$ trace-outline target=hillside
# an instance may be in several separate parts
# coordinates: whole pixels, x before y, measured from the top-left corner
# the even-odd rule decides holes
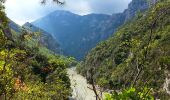
[[[62,51],[58,42],[55,38],[53,38],[51,34],[35,26],[30,23],[25,23],[22,27],[32,32],[40,32],[41,33],[40,36],[40,43],[47,48],[55,53],[60,54],[62,53]]]
[[[62,54],[62,51],[59,44],[57,40],[53,38],[51,34],[33,25],[29,23],[25,23],[22,27],[16,24],[16,23],[9,19],[9,26],[14,33],[15,31],[16,35],[17,35],[21,34],[23,30],[27,30],[28,31],[31,33],[32,32],[38,32],[40,33],[40,37],[39,42],[42,46],[44,46],[53,52],[58,54]]]
[[[48,49],[42,45],[39,45],[39,36],[37,32],[33,32],[23,29],[19,26],[13,22],[12,22],[7,18],[5,13],[4,12],[3,2],[1,0],[0,3],[0,100],[64,100],[68,99],[71,94],[70,80],[68,76],[67,77],[66,69],[69,65],[69,63],[70,63],[68,59],[59,55],[57,55],[53,53]]]
[[[168,100],[169,92],[169,76],[170,72],[169,68],[170,64],[170,34],[169,35],[170,29],[170,4],[169,0],[162,0],[155,5],[153,5],[148,11],[139,14],[131,21],[122,26],[115,34],[115,35],[111,37],[107,40],[98,44],[98,45],[89,52],[84,61],[80,63],[77,67],[78,72],[87,77],[90,83],[90,79],[93,78],[96,84],[106,89],[121,90],[126,89],[131,86],[136,88],[141,94],[142,88],[146,87],[152,89],[151,91],[149,90],[155,98],[159,98],[162,100]]]

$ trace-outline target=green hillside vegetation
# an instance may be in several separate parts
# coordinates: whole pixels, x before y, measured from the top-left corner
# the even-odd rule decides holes
[[[59,45],[57,40],[53,38],[51,34],[33,25],[27,22],[27,23],[22,26],[23,28],[29,31],[33,32],[37,32],[41,33],[39,39],[40,44],[45,47],[54,52],[54,53],[61,54],[62,52],[61,47],[60,49],[60,45]]]
[[[11,30],[8,26],[8,20],[5,15],[3,5],[2,7],[2,2],[0,2],[0,99],[3,100],[66,100],[71,95],[70,82],[66,72],[66,68],[70,65],[70,60],[68,59],[55,54],[44,47],[40,45],[38,41],[40,36],[39,33],[33,33],[29,32],[26,30],[22,30],[21,34],[14,31],[15,30]]]
[[[166,78],[169,78],[170,68],[169,70],[170,64],[170,0],[160,0],[157,4],[152,6],[149,10],[143,13],[139,13],[134,19],[124,25],[116,32],[114,36],[105,41],[100,43],[93,49],[89,52],[84,61],[77,65],[77,71],[83,75],[87,77],[88,81],[91,76],[94,80],[96,84],[102,87],[106,90],[106,89],[123,91],[124,95],[119,94],[114,94],[111,96],[107,96],[109,100],[150,100],[154,98],[147,96],[151,99],[142,99],[142,94],[139,96],[140,93],[143,93],[144,96],[151,94],[155,98],[159,98],[162,100],[168,100],[168,96],[167,91],[163,89]],[[92,71],[94,75],[90,76]],[[169,85],[167,88],[170,89]]]

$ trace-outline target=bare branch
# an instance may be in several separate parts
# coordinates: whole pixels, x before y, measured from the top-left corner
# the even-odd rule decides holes
[[[66,3],[64,1],[56,0],[52,0],[52,1],[57,3],[58,4],[62,5]],[[45,3],[49,0],[42,0],[41,3],[43,4],[47,4]]]

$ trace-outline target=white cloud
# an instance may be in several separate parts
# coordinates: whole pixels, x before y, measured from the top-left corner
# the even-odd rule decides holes
[[[92,13],[99,13],[110,14],[114,13],[121,12],[126,8],[127,8],[128,3],[132,0],[65,0],[66,4],[62,6],[54,3],[52,3],[52,1],[49,2],[45,5],[40,4],[40,0],[7,0],[6,4],[5,2],[7,16],[11,19],[17,23],[21,25],[28,21],[32,21],[46,15],[51,12],[55,11],[56,10],[67,10],[72,12],[78,14],[82,15]]]
[[[27,21],[36,19],[42,16],[41,15],[39,12],[41,7],[40,5],[36,5],[40,2],[37,0],[7,0],[7,2],[5,4],[6,9],[5,10],[7,14],[8,17],[18,23],[18,24],[22,24],[26,22]]]

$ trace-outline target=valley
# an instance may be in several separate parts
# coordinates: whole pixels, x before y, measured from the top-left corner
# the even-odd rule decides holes
[[[42,0],[41,4],[43,4],[47,11],[35,13],[46,13],[46,15],[33,20],[30,18],[26,21],[20,20],[15,20],[18,22],[24,22],[24,25],[19,25],[12,20],[6,12],[4,0],[0,0],[0,100],[169,100],[170,98],[170,0],[131,0],[126,9],[120,12],[109,14],[93,13],[91,1],[83,2],[89,6],[86,6],[82,9],[91,7],[89,14],[81,15],[82,11],[76,14],[70,11],[62,10],[57,7],[54,7],[52,12],[48,13],[46,12],[50,9],[48,0]],[[58,0],[51,0],[59,6],[63,7],[68,5]],[[68,3],[72,2],[71,5],[75,5],[73,1],[68,2]],[[20,16],[27,16],[22,13]],[[39,10],[41,9],[34,8],[34,10]],[[79,7],[75,7],[74,9],[79,9]],[[109,11],[114,11],[110,9],[106,9]]]
[[[149,7],[150,6],[147,2],[146,0],[132,0],[129,5],[127,9],[126,8],[123,12],[117,13],[113,13],[112,15],[102,14],[97,14],[93,13],[85,15],[80,15],[73,13],[69,11],[59,10],[57,10],[43,17],[29,23],[30,24],[37,27],[42,29],[47,32],[53,36],[53,38],[57,40],[63,52],[63,55],[67,56],[71,56],[75,58],[80,61],[84,59],[84,58],[91,50],[92,49],[97,46],[97,44],[101,42],[102,41],[109,39],[108,38],[113,36],[116,31],[123,25],[127,22],[131,20],[135,17],[137,13],[146,11]]]

